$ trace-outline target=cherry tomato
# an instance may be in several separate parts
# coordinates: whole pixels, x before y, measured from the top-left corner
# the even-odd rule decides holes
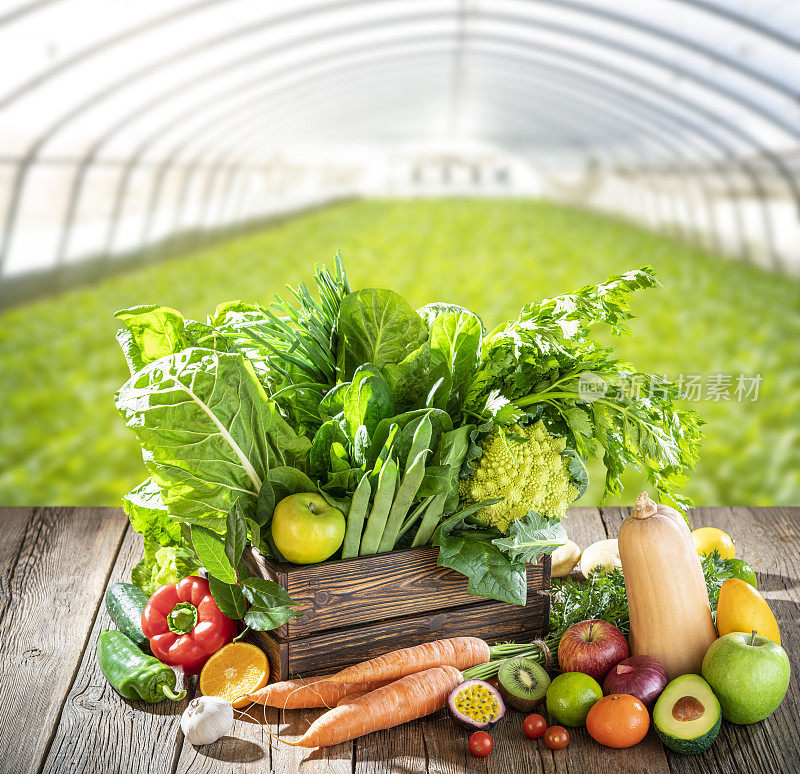
[[[523,722],[523,731],[526,736],[532,739],[538,739],[544,735],[547,728],[547,724],[545,718],[538,714],[533,714],[526,717]]]
[[[469,737],[469,749],[472,754],[477,757],[486,757],[492,752],[493,746],[493,739],[489,734],[483,731],[476,731]]]
[[[552,750],[560,750],[566,748],[569,742],[569,732],[564,728],[560,726],[552,726],[547,729],[544,735],[544,742],[547,747]]]

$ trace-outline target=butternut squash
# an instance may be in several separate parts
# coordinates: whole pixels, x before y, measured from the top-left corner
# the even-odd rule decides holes
[[[630,615],[630,648],[632,655],[646,655],[656,658],[664,664],[671,680],[686,673],[699,673],[704,655],[712,642],[717,638],[700,561],[683,517],[674,509],[654,503],[646,493],[641,493],[630,515],[622,524],[618,538]]]

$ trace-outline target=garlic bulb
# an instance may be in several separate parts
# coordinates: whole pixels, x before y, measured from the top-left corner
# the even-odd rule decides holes
[[[187,707],[182,716],[180,725],[186,739],[193,745],[205,745],[215,742],[229,732],[232,725],[234,715],[232,706],[222,698],[214,696],[202,696],[192,700]]]

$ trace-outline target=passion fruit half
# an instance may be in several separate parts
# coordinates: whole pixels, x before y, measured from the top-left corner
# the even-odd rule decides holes
[[[505,714],[505,705],[499,691],[487,682],[479,680],[470,680],[462,683],[453,690],[449,696],[448,704],[453,717],[458,723],[466,728],[485,730],[495,725]]]

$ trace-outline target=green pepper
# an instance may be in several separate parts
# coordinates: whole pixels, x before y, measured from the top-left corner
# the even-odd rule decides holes
[[[180,701],[186,694],[186,690],[175,694],[176,678],[174,671],[155,657],[144,654],[129,637],[119,631],[103,630],[98,639],[97,652],[100,668],[109,683],[125,698],[155,704],[167,698]]]

